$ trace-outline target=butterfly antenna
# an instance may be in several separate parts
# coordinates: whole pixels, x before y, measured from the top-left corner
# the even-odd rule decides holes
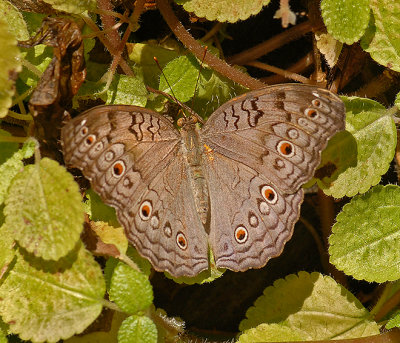
[[[158,94],[161,94],[165,96],[169,99],[176,102],[182,109],[184,109],[193,116],[195,116],[200,123],[204,124],[204,122],[202,118],[194,111],[189,107],[181,102],[177,99],[169,82],[160,65],[158,59],[154,56],[153,58],[155,62],[160,70],[170,90],[171,90],[172,96],[162,91],[153,89],[149,87],[145,87],[149,90]],[[183,110],[183,112],[186,117],[186,114]]]
[[[196,92],[198,88],[199,81],[202,69],[203,69],[205,57],[207,52],[208,47],[206,46],[205,45],[203,56],[200,65],[199,71],[196,82],[195,87],[194,94],[192,98],[191,108],[192,107],[193,109],[194,105],[194,100],[196,96]]]
[[[154,56],[153,58],[155,62],[160,70],[169,88],[172,94],[174,100],[178,103],[179,103],[178,99],[177,99],[169,82],[161,67],[157,58],[157,57]]]

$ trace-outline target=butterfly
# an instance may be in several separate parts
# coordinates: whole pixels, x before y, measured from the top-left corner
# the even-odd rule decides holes
[[[320,161],[321,152],[335,133],[344,129],[345,107],[339,97],[329,91],[314,86],[297,84],[280,84],[252,91],[232,99],[218,108],[200,129],[195,117],[185,117],[178,120],[179,130],[165,117],[149,109],[126,105],[108,105],[92,108],[69,121],[62,129],[61,136],[64,158],[67,165],[79,168],[105,203],[115,208],[119,222],[123,225],[128,239],[143,257],[147,258],[156,270],[168,272],[175,277],[196,275],[209,267],[208,251],[212,252],[217,267],[238,271],[263,267],[270,258],[280,255],[285,244],[292,236],[294,225],[298,219],[303,198],[302,185],[311,179]]]

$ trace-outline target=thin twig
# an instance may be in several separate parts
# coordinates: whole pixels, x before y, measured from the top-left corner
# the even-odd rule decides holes
[[[313,59],[313,54],[310,52],[302,58],[286,69],[287,72],[292,73],[300,74],[306,71],[306,69],[313,65],[314,60]],[[281,83],[287,80],[286,78],[280,75],[271,75],[273,76],[264,77],[259,80],[261,80],[267,84],[274,84]]]
[[[270,65],[257,61],[249,61],[251,62],[246,62],[246,65],[252,66],[260,69],[269,71],[275,73],[284,77],[287,79],[291,79],[305,84],[314,84],[314,82],[307,78],[303,76],[274,66]]]

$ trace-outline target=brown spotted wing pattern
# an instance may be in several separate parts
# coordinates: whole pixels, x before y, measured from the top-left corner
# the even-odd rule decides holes
[[[341,100],[329,91],[311,86],[294,84],[272,86],[247,93],[222,105],[208,120],[202,130],[202,141],[208,146],[210,153],[206,154],[204,167],[211,200],[209,241],[218,267],[223,267],[238,271],[264,266],[269,259],[280,254],[285,244],[292,235],[294,225],[299,216],[299,209],[303,199],[303,193],[301,186],[311,178],[320,162],[320,154],[333,134],[344,129],[345,108]]]
[[[65,160],[68,165],[80,168],[106,203],[116,208],[118,219],[124,227],[129,240],[138,250],[140,254],[150,260],[156,270],[167,271],[174,276],[193,276],[208,268],[208,248],[212,250],[217,266],[239,271],[263,267],[270,258],[279,255],[293,231],[303,197],[301,186],[311,178],[320,160],[320,154],[333,134],[344,128],[344,105],[338,97],[328,91],[311,86],[289,84],[273,86],[250,92],[228,102],[215,111],[201,130],[188,118],[179,132],[167,119],[153,111],[133,106],[102,106],[89,110],[67,123],[62,130],[62,141]]]

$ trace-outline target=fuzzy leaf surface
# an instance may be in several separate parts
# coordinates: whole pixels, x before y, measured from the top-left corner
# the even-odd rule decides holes
[[[114,269],[111,279],[109,294],[110,300],[115,302],[122,310],[130,314],[134,314],[150,306],[153,300],[153,292],[152,287],[146,275],[130,267],[120,261]]]
[[[379,282],[393,281],[400,278],[400,272],[398,267],[400,260],[400,187],[393,185],[384,186],[378,185],[365,194],[355,197],[343,207],[342,212],[337,216],[336,221],[332,229],[332,234],[329,239],[329,246],[330,261],[339,269],[357,279]]]
[[[1,239],[0,242],[0,280],[2,279],[7,270],[15,255],[14,244],[14,239],[12,233],[7,227],[7,226],[3,224],[0,228]]]
[[[138,343],[157,343],[157,330],[156,326],[153,321],[149,318],[144,316],[130,316],[124,320],[122,324],[118,333],[118,343],[129,343],[133,342]]]
[[[81,14],[86,11],[92,11],[96,9],[96,0],[70,0],[66,1],[62,0],[42,0],[45,2],[51,5],[54,9],[72,14]]]
[[[8,29],[16,39],[21,40],[25,40],[29,39],[29,35],[26,23],[23,16],[19,10],[9,2],[4,0],[0,0],[0,13],[2,17],[8,24]]]
[[[321,13],[325,24],[329,33],[336,39],[347,44],[352,44],[360,39],[364,33],[368,25],[370,14],[369,0],[323,0],[321,3]]]
[[[118,104],[133,105],[143,107],[145,107],[147,102],[147,91],[143,81],[135,77],[125,75],[121,75],[117,74],[114,78],[112,83],[110,87],[107,91],[107,99],[106,104]]]
[[[379,334],[379,327],[372,319],[369,313],[355,297],[343,287],[335,282],[331,277],[315,273],[300,272],[297,276],[293,274],[274,282],[274,285],[265,289],[264,294],[255,301],[254,306],[249,308],[246,314],[246,318],[240,323],[239,330],[242,331],[254,328],[263,323],[270,324],[277,324],[288,328],[294,333],[309,340],[321,340],[355,338]],[[274,326],[268,329],[273,330]]]
[[[186,11],[195,13],[197,17],[205,18],[210,21],[228,22],[233,23],[239,20],[244,20],[250,17],[250,16],[258,14],[265,5],[269,4],[270,0],[233,0],[229,1],[223,0],[216,0],[212,1],[204,0],[175,0],[176,3],[182,5]]]
[[[172,95],[170,87],[171,86],[173,92],[177,99],[182,102],[186,102],[193,97],[195,91],[196,81],[199,74],[199,70],[200,66],[197,61],[193,57],[189,58],[188,56],[180,56],[167,64],[163,70],[164,75],[161,75],[158,89]],[[167,84],[166,78],[169,82]]]
[[[398,72],[400,71],[400,41],[398,37],[398,33],[400,30],[400,4],[398,1],[386,0],[371,0],[370,5],[373,15],[370,21],[369,26],[365,34],[361,40],[361,46],[365,51],[369,52],[372,58],[377,62],[386,67]]]
[[[36,342],[56,342],[61,339],[65,339],[81,332],[95,320],[102,310],[102,303],[105,290],[105,286],[101,269],[90,253],[86,251],[81,243],[73,251],[56,263],[44,261],[29,255],[18,254],[16,263],[7,275],[6,279],[0,287],[0,313],[4,321],[9,323],[11,332],[19,335],[21,339]]]
[[[45,259],[57,260],[72,250],[78,241],[83,228],[84,210],[78,184],[73,180],[73,176],[55,161],[44,157],[38,165],[27,165],[23,171],[16,176],[10,186],[5,208],[6,224],[13,233],[20,246],[37,256]]]
[[[33,141],[27,141],[21,149],[17,151],[9,158],[5,162],[0,165],[0,205],[3,203],[9,187],[13,179],[23,168],[23,164],[22,160],[30,157],[34,154],[35,144]],[[8,153],[7,143],[0,143],[0,152],[5,155]]]
[[[321,183],[319,185],[327,195],[331,195],[338,198],[345,196],[351,197],[359,193],[364,193],[379,182],[382,175],[386,173],[389,167],[394,155],[396,143],[396,131],[395,124],[390,113],[382,105],[375,101],[369,99],[354,97],[342,97],[346,107],[346,131],[352,134],[342,144],[344,148],[347,146],[346,153],[350,153],[350,147],[355,139],[357,147],[356,165],[354,166],[354,160],[349,158],[347,168],[333,181],[328,186]]]
[[[0,119],[6,116],[12,104],[12,98],[15,92],[14,82],[12,80],[12,76],[21,71],[22,68],[20,60],[20,52],[17,46],[17,41],[13,34],[9,33],[8,25],[4,18],[0,18],[0,44],[1,48],[0,53],[0,66],[1,64],[0,73]]]
[[[313,184],[315,179],[316,179],[318,186],[328,195],[337,196],[336,193],[332,194],[332,190],[338,177],[348,169],[348,168],[357,166],[357,143],[352,134],[345,130],[337,133],[329,140],[328,145],[323,151],[321,155],[321,162],[316,171],[313,179],[308,183],[305,186]]]
[[[276,324],[268,324],[262,323],[255,328],[247,329],[239,338],[238,343],[256,343],[273,342],[304,341],[307,337],[300,332],[297,332],[291,328],[282,325]]]

